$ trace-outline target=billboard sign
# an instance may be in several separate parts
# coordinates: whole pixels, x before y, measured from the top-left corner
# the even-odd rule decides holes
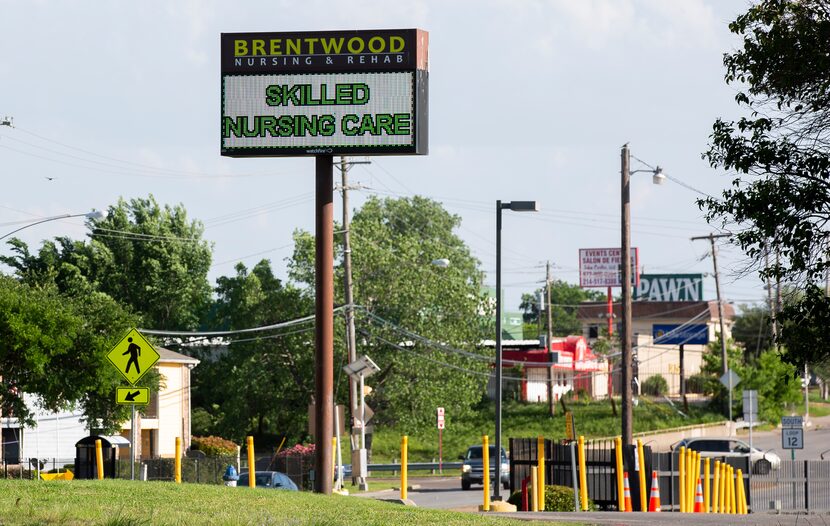
[[[707,324],[653,324],[653,344],[672,345],[690,344],[695,345],[706,345],[709,341],[709,332]]]
[[[267,156],[407,154],[427,154],[428,33],[415,29],[396,30],[346,31],[272,33],[222,33],[221,38],[221,155],[238,157]]]
[[[703,274],[642,274],[638,285],[633,291],[633,299],[643,301],[703,301]]]
[[[579,249],[579,264],[580,286],[584,288],[595,287],[620,287],[622,274],[621,267],[620,248],[600,248],[596,249]],[[639,282],[639,257],[638,248],[631,248],[632,285],[636,286]]]

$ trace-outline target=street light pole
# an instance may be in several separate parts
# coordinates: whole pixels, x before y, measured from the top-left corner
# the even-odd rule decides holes
[[[630,166],[630,152],[627,143],[622,146],[621,153],[621,242],[620,263],[621,267],[622,315],[620,335],[621,345],[621,403],[622,407],[621,424],[621,436],[623,445],[630,445],[633,441],[633,405],[632,382],[633,378],[632,363],[632,289],[631,245],[630,222],[630,178],[633,173],[644,172],[649,172],[653,174],[652,184],[663,184],[666,178],[660,167],[631,171]]]
[[[106,215],[100,211],[90,211],[90,212],[79,214],[64,214],[50,217],[27,224],[12,231],[0,236],[0,240],[4,239],[22,230],[47,222],[63,219],[77,217],[84,217],[88,219],[100,219]]]
[[[622,412],[621,419],[621,426],[622,444],[631,445],[633,438],[632,377],[632,353],[631,330],[632,321],[631,306],[631,277],[632,273],[630,255],[631,250],[630,231],[630,155],[628,144],[624,144],[621,151],[621,221],[622,227],[620,260],[622,268],[621,286],[622,292],[622,325],[620,333],[621,347],[621,397]]]
[[[536,201],[517,201],[504,203],[497,199],[496,204],[496,346],[495,351],[496,355],[495,374],[496,381],[495,392],[495,403],[496,407],[495,428],[496,476],[494,487],[493,500],[497,501],[501,500],[500,490],[501,486],[501,423],[502,401],[502,327],[501,314],[502,310],[501,301],[502,290],[501,285],[501,246],[502,210],[507,209],[522,212],[538,211],[538,205]],[[483,469],[489,469],[488,465]]]

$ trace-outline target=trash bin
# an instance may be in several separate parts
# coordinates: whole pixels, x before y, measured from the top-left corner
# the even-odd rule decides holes
[[[236,487],[239,477],[235,468],[233,465],[228,465],[228,466],[223,477],[223,481],[225,481],[225,485],[231,487]]]
[[[110,441],[110,437],[92,435],[84,438],[76,443],[75,470],[74,476],[78,479],[97,479],[97,470],[96,449],[95,444],[96,440],[101,440],[104,471],[104,478],[115,478],[117,446]]]

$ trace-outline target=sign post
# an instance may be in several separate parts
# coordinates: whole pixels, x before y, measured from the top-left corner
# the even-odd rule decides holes
[[[220,151],[225,157],[314,156],[316,169],[315,232],[317,241],[315,255],[315,388],[317,437],[315,455],[316,466],[332,465],[332,446],[328,439],[332,432],[333,383],[333,155],[428,154],[428,32],[417,29],[385,30],[228,33],[221,34],[221,126]],[[328,476],[315,479],[315,492],[330,494],[333,488]]]
[[[795,449],[803,449],[804,445],[803,432],[803,418],[800,416],[784,416],[782,419],[782,449],[790,449],[791,453],[793,484],[792,490],[793,498],[793,505],[796,506],[796,498],[795,465]]]
[[[159,360],[160,356],[153,346],[134,327],[113,347],[107,355],[109,361],[132,386],[149,371],[155,363]],[[131,480],[135,480],[135,404],[145,405],[149,403],[149,388],[132,387],[130,388],[116,388],[116,403],[131,405],[130,463]]]
[[[726,373],[721,376],[719,380],[721,384],[728,388],[728,405],[729,407],[728,412],[730,424],[733,420],[732,409],[732,398],[733,388],[742,380],[732,369],[728,369]]]
[[[343,371],[350,377],[358,376],[359,380],[361,424],[361,438],[360,447],[358,451],[360,468],[358,477],[359,489],[364,491],[368,489],[367,476],[367,460],[365,440],[366,420],[366,415],[364,379],[381,370],[369,357],[365,355],[343,367]]]
[[[439,474],[443,474],[442,465],[442,433],[445,426],[444,417],[444,407],[437,407],[437,426],[439,438]]]

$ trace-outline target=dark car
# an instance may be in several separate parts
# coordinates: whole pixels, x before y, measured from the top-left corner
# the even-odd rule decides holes
[[[459,458],[463,461],[462,470],[461,485],[463,490],[469,490],[472,484],[483,484],[483,459],[482,457],[483,449],[481,445],[469,447],[465,455]],[[505,489],[509,489],[509,465],[507,456],[504,448],[501,448],[500,475],[500,481]],[[491,481],[495,480],[496,464],[496,446],[489,446],[490,477]]]
[[[298,491],[298,487],[286,474],[275,471],[257,471],[255,474],[255,487],[270,488],[282,490]],[[237,487],[249,487],[249,472],[243,472],[239,476]]]

